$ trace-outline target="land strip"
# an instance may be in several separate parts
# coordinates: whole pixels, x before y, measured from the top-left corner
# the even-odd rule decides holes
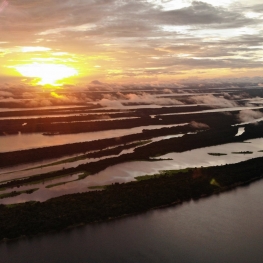
[[[242,185],[246,185],[263,177],[263,158],[250,159],[251,160],[235,164],[205,168],[200,168],[190,169],[181,172],[175,171],[171,171],[163,172],[161,176],[151,177],[147,180],[141,180],[137,182],[132,182],[124,184],[116,184],[108,186],[103,191],[96,191],[78,194],[67,195],[51,199],[43,203],[37,202],[29,202],[21,204],[11,205],[0,205],[0,240],[17,238],[23,236],[30,236],[51,231],[56,231],[64,229],[71,226],[107,220],[137,213],[141,213],[151,209],[165,206],[181,204],[183,202],[193,199],[195,200],[232,189]]]

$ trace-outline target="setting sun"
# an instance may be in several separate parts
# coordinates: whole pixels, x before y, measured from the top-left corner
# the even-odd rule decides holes
[[[43,85],[50,85],[57,86],[61,85],[57,82],[60,80],[74,76],[78,74],[77,70],[71,67],[65,65],[59,64],[34,63],[33,64],[19,65],[13,67],[21,74],[26,77],[35,78],[37,78],[37,82],[34,84]]]

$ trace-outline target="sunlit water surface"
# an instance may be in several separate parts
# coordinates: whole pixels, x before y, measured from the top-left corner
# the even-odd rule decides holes
[[[151,130],[154,129],[160,129],[164,127],[168,128],[171,127],[182,126],[186,125],[184,122],[183,124],[163,125],[152,125],[136,127],[128,129],[122,129],[110,130],[94,132],[78,133],[74,134],[66,134],[50,136],[45,136],[41,133],[23,134],[4,136],[0,136],[0,152],[5,152],[21,150],[59,145],[89,141],[123,136],[137,133],[141,133],[145,129]]]

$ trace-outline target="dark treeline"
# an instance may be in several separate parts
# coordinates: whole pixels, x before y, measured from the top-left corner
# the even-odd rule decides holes
[[[45,109],[33,110],[35,109],[28,110],[10,111],[0,112],[0,117],[14,117],[29,116],[54,115],[65,114],[69,113],[84,114],[88,114],[86,113],[93,114],[97,113],[104,114],[108,114],[112,112],[128,113],[132,113],[134,112],[139,115],[145,114],[156,114],[173,113],[194,111],[205,110],[211,108],[208,106],[199,106],[179,107],[181,106],[175,107],[170,107],[138,109],[129,110],[125,109],[116,109],[112,110],[112,109],[99,108],[99,105],[95,106],[83,107],[79,107],[55,109]],[[52,117],[52,121],[55,117]]]
[[[31,109],[26,108],[22,110],[20,110],[4,111],[0,112],[0,117],[18,117],[25,116],[46,115],[54,115],[66,113],[70,110],[71,114],[72,113],[76,112],[76,114],[80,112],[86,112],[84,111],[93,112],[91,111],[92,109],[96,110],[102,107],[98,105],[90,105],[88,106],[71,107],[69,106],[64,108],[44,109],[39,109],[29,108]]]
[[[0,205],[0,239],[9,238],[17,238],[23,236],[29,236],[50,231],[54,231],[61,230],[70,226],[111,219],[134,213],[140,213],[156,207],[179,204],[192,199],[196,200],[202,197],[220,193],[244,184],[257,180],[263,176],[263,158],[257,158],[251,160],[235,164],[205,168],[200,168],[190,169],[185,172],[174,172],[169,171],[162,176],[136,182],[132,182],[124,184],[115,184],[107,187],[106,190],[61,196],[42,203],[38,202],[30,202],[10,206]]]

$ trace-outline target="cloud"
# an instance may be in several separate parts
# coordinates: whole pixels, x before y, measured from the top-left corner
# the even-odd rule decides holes
[[[34,98],[36,95],[32,93],[28,92],[23,92],[22,95],[23,98],[27,99]]]
[[[224,98],[216,97],[213,95],[200,95],[202,96],[198,96],[190,97],[189,99],[190,101],[196,104],[205,104],[210,106],[219,107],[236,107],[237,105],[237,103]]]
[[[0,96],[7,97],[13,96],[14,95],[10,92],[6,91],[1,91],[0,89]]]
[[[12,60],[17,62],[51,60],[78,65],[84,65],[81,69],[90,90],[110,90],[112,86],[105,84],[109,79],[111,83],[126,82],[150,82],[170,79],[175,80],[197,76],[201,78],[221,77],[244,76],[256,76],[262,73],[262,28],[263,20],[257,16],[253,17],[249,13],[256,13],[261,16],[262,4],[258,1],[242,2],[238,4],[233,0],[229,0],[225,6],[219,2],[205,0],[201,1],[183,1],[185,5],[179,5],[178,1],[128,0],[95,0],[91,1],[79,0],[75,1],[69,0],[59,1],[45,0],[10,0],[8,5],[0,13],[0,29],[1,33],[0,52],[0,73],[4,72],[3,66],[10,66]],[[98,78],[102,81],[91,81]],[[169,4],[169,8],[163,8]],[[78,81],[83,84],[82,79]]]
[[[6,97],[8,98],[2,97],[0,97],[0,102],[12,102],[19,103],[22,101],[17,99],[16,99],[12,97]]]
[[[102,99],[98,102],[101,106],[105,107],[116,108],[121,108],[125,107],[123,105],[120,101],[114,100],[104,99]]]
[[[244,99],[249,97],[249,94],[245,92],[243,92],[239,94],[230,94],[226,92],[225,92],[222,94],[225,99],[230,100],[237,100]]]
[[[180,101],[175,99],[167,98],[160,98],[150,94],[144,92],[142,93],[136,94],[134,93],[124,94],[118,91],[115,95],[111,94],[105,94],[103,99],[97,102],[102,106],[112,107],[119,108],[123,108],[125,104],[139,104],[137,105],[144,104],[167,105],[180,105],[184,104]]]
[[[251,110],[247,109],[247,110],[240,111],[239,115],[238,116],[238,120],[239,118],[240,122],[249,122],[259,119],[263,117],[263,113],[259,111]]]
[[[12,94],[12,96],[0,96],[0,102],[3,107],[7,106],[16,107],[23,107],[30,108],[50,106],[65,105],[73,105],[79,104],[84,105],[92,101],[85,93],[79,92],[68,92],[68,94],[65,90],[62,94],[58,92],[39,92],[39,90],[30,89],[24,88],[16,89],[18,88],[11,88],[12,92],[4,92],[0,90],[0,94],[4,95],[8,95]]]
[[[167,88],[162,91],[165,93],[172,94],[174,92],[170,89],[167,89]]]
[[[94,80],[92,81],[87,85],[87,89],[90,91],[112,91],[116,88],[114,84],[110,84],[104,83],[98,80]]]
[[[190,124],[190,126],[198,129],[209,129],[210,128],[207,124],[194,121],[191,121]]]
[[[234,12],[228,11],[227,9],[220,7],[216,7],[210,4],[204,2],[198,1],[193,1],[189,7],[161,12],[158,17],[162,23],[173,25],[208,25],[216,27],[238,27],[249,24],[255,22],[251,19],[247,18],[242,14]]]
[[[258,4],[251,6],[247,8],[247,9],[257,13],[262,13],[263,11],[263,4]]]
[[[103,83],[97,80],[94,80],[90,82],[90,84],[95,85],[103,85]]]
[[[52,101],[53,100],[47,99],[33,99],[25,102],[23,102],[23,106],[26,107],[30,108],[41,107],[53,106],[54,105]]]
[[[141,93],[143,94],[128,94],[125,96],[128,100],[128,102],[137,103],[153,104],[160,105],[182,105],[183,103],[175,99],[167,98],[160,98],[150,94],[146,93]]]

